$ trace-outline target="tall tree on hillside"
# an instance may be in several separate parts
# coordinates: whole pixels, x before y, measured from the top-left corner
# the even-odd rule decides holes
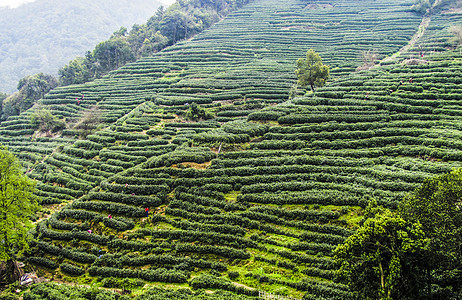
[[[334,251],[340,265],[339,279],[350,286],[360,299],[462,299],[462,168],[446,174],[425,180],[422,185],[403,199],[400,204],[396,215],[382,211],[365,221],[364,225]]]
[[[32,194],[36,184],[22,172],[20,164],[17,158],[4,147],[0,147],[0,261],[6,262],[6,274],[2,274],[3,278],[6,282],[11,282],[18,279],[18,275],[15,271],[15,260],[18,255],[28,248],[28,231],[31,226],[30,216],[34,214],[37,208],[37,204],[36,197]]]
[[[341,245],[335,249],[335,257],[340,264],[338,280],[348,285],[358,299],[424,299],[426,295],[422,295],[426,284],[424,268],[426,258],[428,254],[428,241],[419,223],[411,223],[387,210],[382,210],[367,219],[361,227]]]
[[[462,181],[462,169],[458,169],[449,173],[427,180],[417,189],[400,203],[399,212],[404,218],[412,222],[420,222],[422,228],[430,239],[430,248],[432,252],[432,257],[428,260],[429,268],[427,271],[430,277],[428,283],[427,290],[434,289],[430,292],[439,299],[460,299],[462,295]]]
[[[103,74],[111,70],[117,69],[127,63],[135,60],[135,56],[131,51],[130,46],[126,40],[120,37],[117,37],[104,42],[98,44],[95,48],[93,52],[93,56],[100,67]]]
[[[3,102],[3,113],[2,118],[5,119],[9,116],[13,115],[17,115],[33,106],[36,101],[40,99],[53,88],[57,87],[58,83],[57,79],[50,75],[42,73],[40,73],[33,75],[24,77],[19,82],[17,87],[19,91],[6,98]]]
[[[160,31],[162,35],[170,37],[170,42],[175,43],[178,41],[188,37],[195,33],[200,31],[196,24],[193,20],[191,15],[189,15],[186,11],[179,9],[174,10],[168,10],[164,15],[160,24]]]
[[[418,13],[423,14],[429,13],[431,9],[432,5],[433,4],[429,1],[431,0],[416,0],[414,4],[412,5],[411,10],[413,10]],[[433,0],[432,1],[433,3]]]
[[[39,73],[34,75],[25,77],[18,82],[18,90],[22,92],[26,99],[34,100],[38,100],[42,98],[48,92],[52,89],[56,87],[58,84],[57,80],[51,75],[46,74],[42,73]]]
[[[0,101],[2,101],[8,97],[8,94],[0,92]]]
[[[72,84],[78,84],[86,82],[91,80],[93,74],[91,70],[87,64],[88,60],[86,60],[82,57],[79,57],[74,60],[69,62],[69,64],[60,69],[58,73],[59,75],[59,84],[64,86]]]
[[[329,77],[329,66],[322,63],[322,60],[319,54],[312,49],[307,51],[306,58],[299,58],[297,61],[297,69],[294,71],[298,78],[298,84],[306,89],[309,85],[314,93],[315,87],[320,87],[325,85]]]
[[[159,25],[165,13],[165,10],[163,6],[160,6],[157,10],[155,14],[148,20],[146,24],[149,29],[154,31],[155,32],[161,29]]]

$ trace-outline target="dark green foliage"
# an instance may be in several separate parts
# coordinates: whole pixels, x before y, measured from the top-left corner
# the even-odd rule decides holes
[[[236,121],[229,122],[223,125],[222,128],[225,132],[236,134],[246,134],[250,136],[250,137],[261,136],[267,132],[268,130],[268,126],[258,124],[254,123],[246,122],[240,120]]]
[[[400,203],[399,210],[400,215],[411,222],[418,222],[422,225],[422,229],[430,240],[429,244],[430,254],[423,263],[421,261],[420,265],[425,271],[422,279],[427,285],[425,289],[427,296],[430,294],[444,298],[459,297],[462,292],[462,288],[460,284],[460,274],[459,269],[461,268],[460,259],[461,254],[459,249],[462,242],[461,238],[462,215],[458,207],[462,191],[462,169],[457,169],[449,173],[425,180],[423,184],[412,193],[410,194]]]
[[[247,134],[239,134],[229,133],[221,129],[211,131],[193,136],[194,142],[199,144],[204,143],[245,143],[250,141],[250,136]]]
[[[212,119],[213,115],[209,113],[202,107],[195,102],[193,102],[189,107],[188,111],[186,112],[185,117],[190,120],[198,121],[201,120]]]
[[[138,279],[125,278],[121,279],[116,278],[112,277],[107,277],[109,278],[104,278],[101,282],[103,287],[110,288],[122,288],[128,290],[139,287],[143,287],[145,285],[145,281]]]
[[[412,223],[394,215],[389,211],[382,212],[378,209],[369,207],[366,211],[366,220],[356,233],[347,239],[343,245],[339,245],[335,251],[335,257],[338,261],[340,268],[338,275],[341,282],[348,285],[357,297],[365,299],[371,298],[410,299],[426,299],[424,292],[426,283],[425,276],[425,262],[428,251],[428,240],[419,223]]]
[[[23,296],[25,300],[43,300],[47,299],[66,300],[71,298],[75,299],[90,300],[94,299],[103,300],[123,300],[134,299],[127,296],[123,296],[118,293],[103,289],[71,286],[53,283],[41,283],[32,286],[30,290],[26,292]],[[256,299],[256,298],[243,295],[239,295],[226,291],[221,290],[215,291],[211,294],[202,290],[194,292],[189,289],[164,289],[157,287],[152,287],[133,298],[139,300],[191,300],[195,299],[214,300],[227,300],[232,299],[239,300]],[[121,287],[125,289],[129,289],[142,285],[144,281],[129,279],[106,278],[102,280],[103,287],[114,288]]]
[[[101,267],[93,266],[88,269],[89,274],[92,276],[115,277],[122,278],[137,278],[142,279],[148,281],[156,281],[174,283],[184,283],[187,281],[188,275],[184,273],[186,272],[173,270],[168,270],[164,268],[158,268],[150,270],[142,270],[122,269],[110,267]]]
[[[19,90],[2,101],[2,114],[1,119],[4,120],[11,116],[17,115],[33,106],[37,100],[41,99],[43,96],[58,85],[57,80],[51,75],[40,73],[22,78],[19,82],[17,88]]]
[[[211,160],[216,157],[216,154],[212,152],[209,148],[201,147],[191,147],[183,146],[177,148],[173,152],[156,157],[154,157],[146,162],[146,167],[149,168],[165,166],[172,166],[170,165],[186,162],[203,163]]]
[[[3,291],[0,295],[0,299],[3,300],[18,300],[19,298],[19,296],[18,295],[11,292],[5,291]]]
[[[92,54],[92,57],[98,64],[99,69],[97,69],[96,74],[103,74],[108,72],[108,71],[116,69],[123,65],[136,59],[130,48],[130,44],[125,40],[119,37],[115,37],[104,42],[99,43],[95,48]]]
[[[76,251],[73,249],[62,247],[55,246],[44,242],[37,242],[37,245],[40,250],[46,253],[64,257],[80,263],[86,263],[90,264],[94,262],[97,257],[95,255],[86,253],[87,252]],[[36,259],[31,262],[41,265],[45,265],[46,267],[53,268],[52,264],[46,262],[46,259],[42,262]]]
[[[309,86],[314,93],[315,87],[320,87],[324,86],[329,78],[329,66],[322,64],[321,56],[312,49],[307,52],[305,59],[301,58],[297,60],[297,69],[294,71],[298,78],[298,84],[305,88]]]
[[[42,108],[37,110],[30,116],[31,120],[31,124],[34,129],[38,129],[41,132],[49,134],[51,133],[55,133],[66,128],[66,123],[62,120],[55,116],[47,109]]]
[[[162,6],[158,9],[155,15],[150,18],[146,24],[134,25],[130,31],[123,27],[118,31],[114,32],[109,40],[99,43],[92,52],[88,51],[85,58],[77,58],[59,70],[59,80],[61,85],[68,85],[87,82],[99,77],[138,58],[149,56],[180,40],[188,38],[210,26],[231,11],[244,5],[248,0],[235,1],[231,0],[225,0],[217,4],[204,0],[183,2],[179,1],[165,10]],[[199,114],[193,111],[190,118],[206,118],[207,114]]]
[[[131,299],[126,296],[121,296],[120,294],[102,289],[83,287],[74,287],[63,284],[59,284],[50,282],[52,283],[43,283],[37,284],[32,286],[30,290],[24,293],[23,298],[25,300],[40,300],[53,299],[57,300],[78,299],[82,299],[90,300],[94,299],[103,300],[126,300]]]
[[[85,270],[79,267],[66,263],[64,263],[60,265],[60,267],[61,271],[65,273],[70,275],[74,275],[78,276],[84,274],[85,272]]]
[[[153,207],[161,205],[161,201],[159,198],[136,195],[128,195],[120,193],[101,192],[95,193],[96,192],[91,192],[80,199],[83,201],[92,200],[110,201],[118,203],[129,204],[140,206],[144,207],[149,206]]]
[[[57,264],[51,260],[45,257],[36,257],[32,256],[27,258],[28,262],[32,263],[32,264],[51,269],[55,269],[58,268],[58,264]]]

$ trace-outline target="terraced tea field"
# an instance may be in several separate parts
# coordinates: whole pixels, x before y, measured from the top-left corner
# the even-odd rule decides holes
[[[360,50],[377,49],[380,59],[398,52],[418,30],[422,17],[411,12],[407,1],[290,1],[255,0],[206,31],[150,57],[128,65],[92,83],[54,89],[40,101],[42,106],[75,125],[95,106],[102,112],[102,126],[84,137],[83,131],[70,126],[58,137],[37,137],[29,124],[29,117],[38,107],[0,124],[1,141],[23,160],[30,176],[38,181],[38,192],[43,204],[66,203],[65,207],[37,225],[35,249],[28,260],[64,280],[102,284],[110,278],[138,278],[152,285],[198,289],[219,289],[254,297],[261,291],[307,299],[348,299],[352,297],[347,287],[333,281],[336,266],[332,258],[332,250],[353,233],[361,217],[362,210],[372,198],[393,209],[406,193],[414,189],[425,179],[461,166],[462,148],[462,122],[460,110],[461,57],[458,51],[446,50],[451,44],[446,28],[461,20],[460,15],[434,15],[425,33],[409,51],[367,71],[354,72],[360,64]],[[289,91],[295,81],[295,60],[310,48],[315,49],[331,67],[333,78],[328,85],[311,93],[288,100]],[[196,103],[215,118],[199,121],[188,121],[184,115]],[[426,56],[417,58],[418,51],[424,51]],[[82,95],[84,99],[79,105],[75,100]]]

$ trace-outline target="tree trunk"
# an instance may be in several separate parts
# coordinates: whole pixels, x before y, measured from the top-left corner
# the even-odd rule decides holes
[[[6,262],[5,270],[6,272],[6,279],[7,283],[11,283],[20,279],[20,273],[15,262],[11,259],[7,261]]]
[[[382,264],[383,263],[379,262],[380,273],[381,285],[383,292],[384,295],[387,294],[385,288],[385,284],[384,280],[385,281],[383,269]]]
[[[427,267],[427,273],[426,271],[427,279],[427,299],[431,299],[431,283],[432,285],[431,272],[430,267]]]
[[[218,153],[219,154],[220,154],[222,146],[222,141],[219,146]]]

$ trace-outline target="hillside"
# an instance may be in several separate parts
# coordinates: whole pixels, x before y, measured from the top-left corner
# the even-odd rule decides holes
[[[7,8],[0,8],[0,66],[0,91],[10,93],[15,92],[18,80],[26,76],[41,72],[57,75],[58,69],[77,56],[82,56],[99,42],[107,38],[122,26],[129,28],[136,23],[144,23],[152,15],[161,4],[159,1],[144,0],[128,1],[89,1],[85,0],[73,1],[39,0],[13,9]]]
[[[261,291],[307,299],[348,299],[353,297],[346,286],[332,281],[336,267],[332,257],[332,250],[356,230],[364,208],[371,199],[393,209],[404,195],[428,178],[461,166],[461,59],[460,51],[455,51],[448,28],[462,22],[460,10],[447,7],[426,17],[413,12],[408,1],[395,0],[353,1],[254,0],[194,38],[127,65],[94,82],[58,88],[46,95],[37,106],[0,124],[0,140],[22,159],[30,177],[37,179],[37,193],[45,204],[62,205],[62,209],[37,225],[35,247],[28,260],[53,279],[112,287],[124,285],[108,278],[138,278],[144,284],[169,288],[220,289],[255,297]],[[310,48],[314,48],[331,67],[332,79],[328,85],[308,94],[298,91],[298,97],[288,100],[288,94],[295,81],[295,61]],[[45,108],[68,123],[68,129],[46,137],[30,125],[30,116]],[[376,50],[381,63],[368,70],[355,72],[361,64],[361,50]],[[82,129],[82,121],[100,112],[100,127]],[[193,121],[185,117],[203,108],[212,119]]]

